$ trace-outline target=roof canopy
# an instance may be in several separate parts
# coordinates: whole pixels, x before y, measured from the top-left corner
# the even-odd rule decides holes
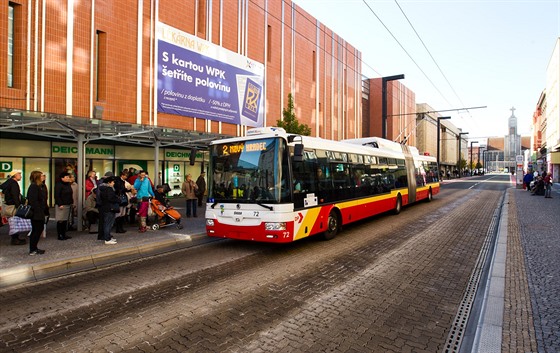
[[[210,141],[231,136],[201,132],[125,123],[98,119],[93,119],[49,113],[12,109],[0,108],[0,137],[8,138],[13,137],[28,137],[25,135],[62,140],[77,141],[80,134],[85,142],[97,141],[102,142],[113,141],[117,143],[147,146],[155,146],[157,142],[160,147],[172,146],[189,148],[206,149]]]

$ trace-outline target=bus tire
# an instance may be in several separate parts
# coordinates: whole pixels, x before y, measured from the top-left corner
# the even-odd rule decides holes
[[[430,188],[429,188],[427,200],[427,202],[431,202],[433,199],[432,189]]]
[[[326,240],[330,240],[336,237],[340,227],[340,219],[337,212],[334,209],[330,211],[327,222],[327,229],[323,234],[323,239]]]
[[[394,214],[396,215],[400,214],[402,207],[402,198],[400,194],[398,194],[397,197],[395,207],[393,211]]]

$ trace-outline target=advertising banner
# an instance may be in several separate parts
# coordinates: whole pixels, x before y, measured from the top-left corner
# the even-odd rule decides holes
[[[264,123],[264,65],[260,63],[216,45],[212,43],[159,22],[157,29],[158,51],[158,112],[201,118],[236,124],[242,124],[260,128]]]

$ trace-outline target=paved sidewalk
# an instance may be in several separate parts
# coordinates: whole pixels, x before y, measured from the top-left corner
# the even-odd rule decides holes
[[[515,302],[507,303],[514,313],[510,321],[517,320],[517,324],[524,320],[528,323],[534,322],[533,330],[537,344],[536,352],[560,352],[560,184],[555,183],[553,187],[552,199],[532,195],[527,191],[516,190],[515,197],[515,205],[525,268],[527,285],[530,298],[519,298],[523,295],[512,286],[510,294],[510,298],[518,298],[517,302],[530,300],[528,307],[532,314],[524,317],[522,310],[515,310]],[[513,284],[516,280],[513,271],[507,281]],[[517,269],[522,269],[520,264]],[[526,334],[524,340],[528,339]],[[514,344],[512,340],[510,347]]]
[[[503,205],[497,242],[487,287],[477,335],[472,352],[485,353],[516,352],[528,353],[539,352],[560,352],[560,275],[560,221],[560,184],[554,184],[551,199],[533,195],[526,190],[513,188],[508,189]]]
[[[139,233],[136,225],[126,225],[127,232],[120,234],[113,233],[119,243],[115,245],[105,245],[103,241],[97,240],[97,234],[91,234],[86,231],[73,231],[66,233],[73,238],[65,241],[58,241],[56,233],[56,222],[51,218],[47,227],[47,237],[39,240],[39,248],[46,251],[44,255],[29,256],[29,242],[27,237],[27,245],[11,245],[8,225],[0,226],[0,288],[46,279],[92,269],[117,263],[146,257],[214,240],[205,235],[205,229],[204,208],[198,210],[198,218],[185,218],[184,213],[185,207],[183,199],[174,199],[170,202],[182,215],[181,223],[185,227],[179,230],[174,224],[156,231],[150,230],[145,233]],[[21,233],[19,238],[26,238]],[[54,215],[53,209],[50,215]]]

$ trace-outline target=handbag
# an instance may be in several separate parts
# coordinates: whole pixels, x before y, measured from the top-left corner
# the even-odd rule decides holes
[[[33,212],[30,205],[23,205],[23,204],[19,206],[16,211],[15,216],[18,217],[26,219],[31,219],[33,216]]]
[[[112,204],[111,204],[110,208],[110,212],[115,213],[119,213],[120,211],[120,204],[118,203],[114,203]]]
[[[120,202],[120,206],[127,206],[128,204],[128,198],[126,194],[124,193],[119,196]]]
[[[2,204],[2,208],[1,215],[3,217],[10,217],[14,216],[16,210],[15,205],[10,205]]]

